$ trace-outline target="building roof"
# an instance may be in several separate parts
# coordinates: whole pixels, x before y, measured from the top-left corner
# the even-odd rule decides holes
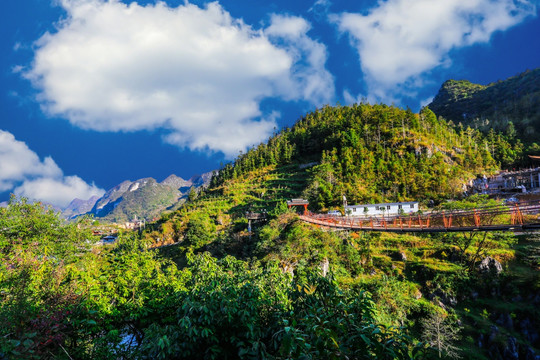
[[[416,201],[414,202],[407,202],[389,203],[370,204],[369,204],[349,205],[345,207],[360,207],[379,206],[386,206],[391,205],[389,206],[396,205],[403,205],[418,204],[418,202]]]
[[[287,205],[308,205],[309,203],[309,201],[305,199],[300,199],[300,198],[298,199],[292,199],[287,201]]]

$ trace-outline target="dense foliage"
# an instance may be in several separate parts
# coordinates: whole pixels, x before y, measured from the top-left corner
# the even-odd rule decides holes
[[[207,254],[189,255],[187,266],[181,270],[168,260],[158,258],[155,252],[146,250],[146,244],[134,236],[124,236],[112,247],[93,247],[92,251],[83,248],[86,243],[94,241],[88,233],[74,225],[66,224],[40,205],[12,201],[6,209],[1,209],[2,236],[0,284],[0,356],[14,359],[45,358],[110,359],[159,358],[191,359],[260,358],[277,359],[300,358],[328,359],[347,358],[385,359],[418,357],[427,352],[421,344],[416,344],[399,329],[381,325],[375,320],[376,308],[368,293],[341,288],[331,276],[324,277],[307,269],[293,278],[273,263],[263,266],[226,257],[218,261]],[[71,245],[67,247],[50,246],[59,243]]]
[[[12,201],[8,207],[1,209],[0,319],[0,356],[10,359],[50,358],[105,359],[202,359],[244,358],[273,359],[360,359],[431,358],[462,353],[475,342],[479,330],[488,333],[491,325],[504,314],[509,301],[518,302],[512,311],[514,321],[536,327],[535,310],[519,304],[540,288],[538,272],[531,272],[526,279],[510,271],[501,278],[479,275],[471,264],[479,252],[508,261],[516,258],[514,238],[494,234],[487,239],[447,234],[431,237],[384,234],[333,234],[312,228],[296,220],[296,216],[286,210],[258,230],[252,255],[261,257],[262,262],[225,256],[218,260],[206,252],[193,253],[201,245],[192,241],[184,243],[184,263],[181,267],[170,261],[165,249],[159,251],[148,249],[149,243],[132,234],[125,234],[112,246],[97,246],[85,223],[67,224],[39,204]],[[200,227],[210,226],[207,219],[193,218],[193,239],[201,236]],[[536,249],[531,242],[525,244],[530,266],[537,264],[530,256]],[[487,200],[480,197],[472,204],[453,204],[454,207],[476,205]],[[485,300],[476,302],[467,294],[472,291]],[[204,241],[220,242],[222,235]],[[522,300],[513,299],[519,293]]]
[[[313,209],[322,209],[341,204],[342,195],[346,195],[350,203],[433,199],[441,199],[455,196],[462,192],[462,185],[477,174],[492,171],[497,167],[487,145],[477,131],[471,129],[454,128],[435,116],[428,108],[424,108],[419,115],[406,110],[384,105],[357,104],[352,106],[326,107],[311,113],[299,120],[292,128],[284,130],[270,139],[267,144],[262,144],[239,156],[235,162],[226,166],[215,180],[213,186],[222,184],[229,179],[234,179],[255,169],[270,165],[284,165],[294,163],[311,165],[308,183],[303,194],[310,200]]]
[[[538,135],[540,131],[540,68],[517,75],[505,80],[483,86],[464,80],[449,80],[444,83],[433,101],[429,106],[436,114],[448,120],[478,129],[489,135],[489,144],[492,154],[502,165],[508,167],[520,164],[526,164],[525,154],[540,154],[540,147],[538,143]]]

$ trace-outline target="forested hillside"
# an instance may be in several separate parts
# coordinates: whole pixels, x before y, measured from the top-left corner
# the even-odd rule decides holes
[[[491,132],[505,134],[510,142],[518,146],[517,150],[535,154],[539,153],[538,138],[540,131],[540,69],[528,71],[507,79],[486,85],[474,84],[466,80],[449,80],[444,83],[429,107],[437,116],[441,116],[448,120],[481,130],[485,133]],[[522,150],[517,140],[525,145]]]
[[[350,203],[360,203],[386,200],[390,201],[440,199],[456,196],[462,192],[462,185],[479,174],[492,172],[498,167],[491,155],[489,143],[480,133],[469,128],[454,128],[425,108],[417,115],[410,111],[384,105],[357,104],[352,106],[326,107],[311,113],[299,120],[292,128],[284,130],[272,137],[267,144],[262,144],[242,155],[232,164],[226,166],[215,180],[214,185],[220,184],[253,170],[269,165],[312,164],[308,172],[309,178],[303,193],[311,202],[313,209],[321,209],[341,204],[341,195],[346,195]]]
[[[342,287],[330,273],[324,275],[307,267],[293,276],[282,268],[278,261],[245,261],[229,256],[218,259],[208,253],[192,254],[198,245],[191,242],[191,250],[181,253],[185,261],[180,267],[168,259],[175,254],[166,254],[167,247],[158,252],[147,248],[153,244],[134,234],[120,234],[117,243],[109,246],[96,246],[87,220],[82,219],[76,224],[68,224],[42,205],[12,200],[6,208],[0,208],[0,319],[0,358],[4,359],[289,359],[308,358],[317,359],[340,358],[399,359],[422,358],[430,354],[430,349],[408,336],[399,327],[388,327],[380,322],[377,308],[369,293],[357,288]],[[195,225],[188,232],[193,239],[216,234],[196,232]]]

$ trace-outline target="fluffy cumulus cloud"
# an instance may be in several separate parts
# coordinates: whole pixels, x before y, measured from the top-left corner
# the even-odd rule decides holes
[[[6,191],[11,189],[18,183],[23,181],[28,178],[35,177],[48,177],[55,178],[61,176],[62,172],[52,158],[48,157],[41,161],[35,152],[30,150],[24,142],[17,141],[11,133],[0,130],[0,191]]]
[[[84,199],[88,199],[93,196],[103,196],[104,190],[98,188],[94,185],[90,185],[77,176],[64,176],[57,178],[49,178],[45,177],[27,180],[13,191],[16,195],[26,197],[30,199],[35,199],[64,208],[75,198]]]
[[[23,142],[16,140],[12,133],[0,130],[0,192],[7,191],[12,191],[17,195],[26,197],[33,200],[40,200],[61,207],[65,207],[75,198],[87,199],[94,195],[102,196],[105,191],[93,185],[89,185],[77,176],[64,176],[62,171],[50,156],[42,160]]]
[[[450,61],[448,55],[450,50],[478,43],[488,42],[494,32],[507,29],[521,22],[528,16],[535,14],[536,10],[534,5],[525,0],[450,0],[444,1],[422,0],[389,0],[378,3],[376,7],[364,14],[354,13],[345,13],[331,16],[332,21],[336,23],[341,31],[350,35],[351,42],[356,48],[360,58],[361,66],[367,81],[371,95],[379,99],[385,99],[401,91],[409,90],[422,83],[422,75],[436,67],[449,65]]]
[[[334,93],[333,79],[325,69],[326,47],[306,36],[310,26],[301,18],[275,16],[267,29],[256,29],[233,17],[217,3],[210,3],[204,9],[189,3],[173,8],[162,2],[150,5],[126,4],[116,0],[61,0],[61,4],[66,11],[66,18],[57,24],[57,32],[45,34],[37,41],[34,62],[23,73],[40,91],[39,99],[49,114],[67,118],[73,124],[82,128],[100,131],[129,131],[160,128],[169,131],[165,141],[190,149],[220,151],[231,157],[247,146],[265,139],[277,124],[271,114],[262,114],[259,104],[262,99],[276,97],[289,100],[302,100],[318,105],[330,101]],[[286,24],[288,29],[278,29],[276,23]]]
[[[265,34],[271,39],[281,43],[286,50],[288,55],[292,57],[293,63],[291,76],[281,80],[281,86],[285,85],[281,90],[282,94],[288,91],[291,98],[300,97],[304,99],[308,99],[316,104],[323,104],[333,97],[333,76],[325,69],[325,65],[327,58],[326,47],[322,44],[308,37],[307,34],[311,27],[309,23],[303,18],[293,16],[273,15],[271,18],[271,25],[265,30]]]

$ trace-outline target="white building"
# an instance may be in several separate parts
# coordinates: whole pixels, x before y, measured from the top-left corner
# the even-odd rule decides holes
[[[419,209],[418,202],[402,202],[400,203],[390,203],[372,204],[350,205],[345,207],[345,211],[346,215],[355,216],[363,216],[367,217],[372,216],[393,215],[417,213]]]

